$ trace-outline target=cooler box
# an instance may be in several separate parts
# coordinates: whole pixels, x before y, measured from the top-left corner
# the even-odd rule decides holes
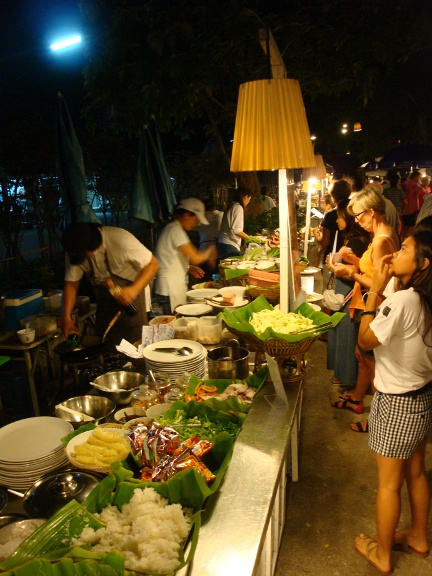
[[[19,330],[21,327],[20,320],[38,313],[43,310],[43,301],[42,290],[38,289],[30,289],[28,290],[20,290],[7,292],[3,296],[4,330],[8,331],[13,330]]]

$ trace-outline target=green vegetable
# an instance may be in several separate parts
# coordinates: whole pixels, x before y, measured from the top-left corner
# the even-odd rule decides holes
[[[270,249],[268,253],[267,252],[267,257],[272,258],[276,258],[280,257],[280,248],[276,247],[271,249]]]

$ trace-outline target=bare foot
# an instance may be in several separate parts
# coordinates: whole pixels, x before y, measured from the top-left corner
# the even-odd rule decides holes
[[[377,552],[378,543],[373,539],[361,533],[355,540],[354,547],[358,554],[364,558],[380,573],[384,575],[389,575],[393,573],[393,569],[390,563],[390,559],[386,562],[378,559]]]

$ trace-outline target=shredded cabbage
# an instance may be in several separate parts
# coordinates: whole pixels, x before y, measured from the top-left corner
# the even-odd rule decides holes
[[[294,334],[301,330],[306,329],[313,326],[313,321],[310,319],[303,316],[299,313],[289,313],[285,314],[278,310],[263,310],[258,312],[254,312],[250,321],[256,333],[260,336],[267,328],[271,328],[276,332],[282,334]]]

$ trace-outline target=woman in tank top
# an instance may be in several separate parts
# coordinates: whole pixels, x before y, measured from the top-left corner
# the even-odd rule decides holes
[[[358,314],[365,309],[365,300],[363,296],[371,286],[374,263],[384,256],[396,252],[400,246],[400,240],[395,230],[387,224],[385,216],[385,202],[383,196],[372,187],[366,187],[352,198],[348,208],[360,226],[373,235],[372,240],[368,248],[360,258],[344,246],[340,251],[345,262],[336,266],[338,277],[344,278],[355,281],[353,295],[349,308],[351,318],[356,321]],[[334,408],[345,409],[361,414],[364,410],[363,399],[370,385],[374,393],[373,383],[375,363],[373,352],[363,350],[357,345],[356,354],[358,362],[358,374],[355,389],[340,396],[339,400],[331,403]],[[358,432],[368,432],[367,420],[351,424],[351,430]]]

